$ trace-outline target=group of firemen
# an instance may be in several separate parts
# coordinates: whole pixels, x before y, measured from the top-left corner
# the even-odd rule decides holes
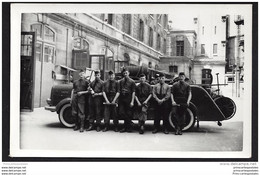
[[[115,79],[115,74],[113,71],[109,71],[108,76],[108,80],[102,82],[100,71],[95,71],[95,80],[91,82],[85,79],[85,73],[82,69],[79,73],[80,78],[73,83],[73,89],[71,95],[72,116],[75,120],[75,124],[74,131],[79,130],[80,132],[94,130],[101,131],[101,122],[104,116],[104,126],[102,130],[104,132],[109,131],[110,119],[113,119],[114,131],[127,132],[131,132],[133,129],[132,120],[134,104],[136,106],[139,122],[139,133],[143,135],[145,128],[145,122],[147,119],[147,114],[148,108],[152,105],[155,110],[154,121],[154,128],[152,132],[154,134],[160,131],[160,121],[163,119],[162,131],[168,135],[170,126],[168,118],[170,111],[172,111],[173,121],[175,128],[175,135],[182,135],[182,130],[185,125],[185,114],[191,99],[191,89],[189,84],[184,81],[185,77],[183,72],[179,73],[179,81],[175,82],[172,87],[165,83],[165,75],[161,74],[157,75],[156,79],[149,84],[146,81],[146,75],[142,74],[139,76],[140,82],[137,86],[135,81],[129,77],[129,71],[124,68],[122,72],[123,78],[117,82]],[[124,121],[123,127],[119,131],[118,124],[118,116],[120,116]]]

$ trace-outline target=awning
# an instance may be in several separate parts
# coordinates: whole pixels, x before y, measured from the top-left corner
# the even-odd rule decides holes
[[[71,68],[63,65],[58,65],[61,67],[66,69],[70,71],[76,72],[77,70]]]

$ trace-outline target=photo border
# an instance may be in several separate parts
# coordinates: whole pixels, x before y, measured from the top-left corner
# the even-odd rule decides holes
[[[52,161],[69,162],[67,161],[79,162],[114,161],[132,162],[133,161],[173,161],[184,162],[188,161],[205,162],[212,161],[216,162],[229,161],[233,162],[236,161],[258,161],[258,58],[258,2],[244,2],[240,3],[228,2],[222,2],[212,3],[208,2],[198,3],[186,3],[189,4],[251,4],[253,8],[252,11],[252,28],[253,32],[252,39],[252,131],[251,158],[126,158],[106,158],[108,157],[100,158],[95,157],[89,158],[81,158],[59,157],[9,157],[10,149],[10,92],[10,25],[10,20],[11,4],[17,4],[12,2],[3,2],[2,5],[2,72],[2,161],[11,162],[13,161],[18,162],[31,162]],[[65,4],[60,2],[38,2],[32,4],[46,3]],[[132,4],[132,2],[128,3],[118,2],[111,2],[108,4]],[[92,2],[90,3],[81,3],[84,4],[106,4],[107,2],[104,3],[100,2]],[[168,4],[183,4],[183,2],[171,3],[173,2],[165,2]],[[165,4],[165,3],[161,3],[149,2],[149,4]],[[73,4],[82,4],[77,2],[71,2]],[[18,2],[21,3],[33,3],[31,2]],[[67,4],[70,4],[70,2],[64,2]],[[147,2],[143,3],[140,4],[147,4]]]

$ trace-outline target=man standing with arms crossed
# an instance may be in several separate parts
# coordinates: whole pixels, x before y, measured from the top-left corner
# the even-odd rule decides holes
[[[113,122],[115,127],[115,131],[118,132],[118,121],[116,108],[117,106],[117,99],[119,96],[119,83],[114,79],[115,77],[115,75],[113,71],[109,71],[108,74],[108,79],[103,85],[103,90],[102,88],[103,94],[103,96],[105,100],[104,119],[105,127],[102,132],[106,132],[109,128],[109,124],[111,116],[113,118]]]
[[[133,105],[134,107],[135,91],[135,85],[136,87],[134,80],[132,80],[129,76],[129,71],[125,69],[123,69],[122,73],[124,77],[119,82],[119,90],[120,94],[119,99],[119,114],[124,120],[124,126],[122,130],[119,131],[122,132],[131,132],[131,125],[132,109]]]
[[[168,131],[169,125],[168,116],[170,111],[169,110],[169,99],[171,95],[170,94],[170,89],[169,85],[165,83],[165,76],[164,74],[160,74],[159,84],[154,85],[153,90],[153,97],[154,97],[156,102],[155,105],[155,110],[154,125],[154,129],[152,133],[156,133],[159,131],[161,116],[163,117],[163,131],[166,135],[167,134],[170,132]]]
[[[173,84],[172,88],[171,89],[171,93],[172,109],[173,121],[176,128],[175,136],[176,135],[182,135],[182,129],[184,128],[185,124],[186,115],[185,114],[189,105],[190,101],[192,97],[190,85],[184,81],[185,79],[185,74],[182,72],[180,72],[179,75],[179,81]]]

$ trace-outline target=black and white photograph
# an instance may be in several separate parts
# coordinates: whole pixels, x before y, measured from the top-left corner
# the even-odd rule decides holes
[[[28,157],[117,158],[252,158],[252,59],[252,31],[253,11],[252,4],[202,4],[165,4],[108,4],[85,4],[20,3],[11,5],[11,70],[10,79],[11,83],[10,124],[10,157]]]

